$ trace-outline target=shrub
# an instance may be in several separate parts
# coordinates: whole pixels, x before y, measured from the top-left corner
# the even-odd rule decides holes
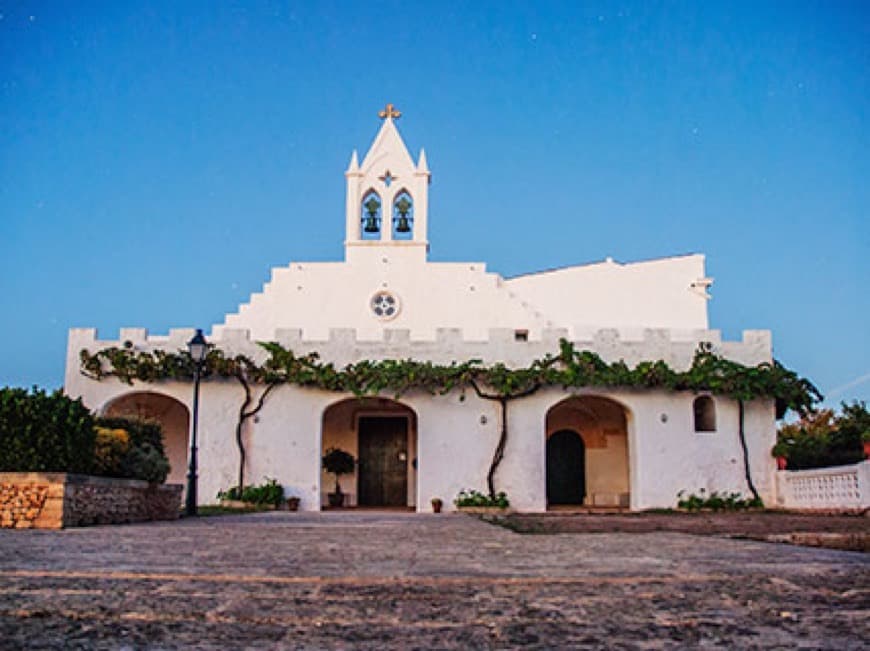
[[[225,491],[221,491],[217,494],[217,498],[221,500],[237,500],[252,504],[280,506],[284,500],[284,488],[278,483],[276,479],[267,477],[265,482],[258,486],[246,486],[240,490],[238,486],[232,487]]]
[[[161,453],[164,453],[162,428],[159,422],[151,420],[128,417],[99,417],[96,422],[97,426],[109,429],[123,429],[129,434],[131,446],[138,447],[149,445]]]
[[[99,430],[122,431],[127,435],[128,445],[126,450],[112,467],[104,467],[100,474],[114,477],[139,479],[154,483],[164,483],[170,467],[164,451],[162,429],[159,423],[153,421],[119,417],[104,417],[97,420],[98,437]],[[105,441],[108,435],[103,435]]]
[[[94,460],[94,448],[96,436],[92,414],[79,399],[73,400],[66,396],[59,390],[49,394],[35,387],[29,392],[23,388],[0,388],[0,471],[22,471],[88,473],[92,471]]]
[[[454,504],[458,507],[492,507],[505,508],[509,507],[509,501],[505,492],[500,492],[496,494],[495,498],[492,498],[488,495],[476,490],[467,489],[463,489],[454,500]]]
[[[164,483],[171,467],[168,460],[164,454],[147,443],[137,447],[132,447],[126,459],[125,469],[126,475],[131,478],[144,480],[150,483]]]
[[[715,511],[737,511],[755,508],[763,508],[763,502],[757,498],[744,498],[739,492],[729,492],[731,493],[712,491],[708,496],[704,495],[706,491],[702,488],[699,496],[693,493],[684,497],[686,491],[681,491],[677,494],[678,500],[678,508],[693,512],[705,509]]]
[[[93,472],[98,475],[113,476],[119,476],[121,465],[130,448],[130,441],[129,434],[124,429],[110,429],[99,426],[95,428],[96,434]]]

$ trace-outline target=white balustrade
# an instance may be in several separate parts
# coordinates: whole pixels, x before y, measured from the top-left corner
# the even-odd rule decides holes
[[[797,471],[782,470],[777,472],[777,498],[778,506],[790,509],[834,510],[845,509],[853,510],[870,508],[870,461],[865,461],[859,464]]]

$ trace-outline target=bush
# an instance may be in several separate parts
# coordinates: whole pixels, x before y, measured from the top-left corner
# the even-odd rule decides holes
[[[129,434],[131,446],[136,447],[150,446],[162,454],[164,453],[162,427],[158,421],[128,417],[99,417],[96,422],[98,427],[110,429],[123,429]]]
[[[100,468],[99,474],[113,477],[139,479],[154,483],[164,483],[170,467],[164,451],[162,428],[158,422],[119,417],[106,417],[97,419],[97,434],[98,440],[96,465]],[[118,452],[121,437],[120,431],[127,435],[127,446],[123,452]],[[106,460],[112,460],[112,464],[105,464]],[[114,436],[105,432],[115,432]],[[112,441],[113,437],[118,440]]]
[[[686,491],[681,491],[677,494],[678,500],[678,508],[692,512],[699,511],[703,509],[715,511],[738,511],[756,508],[763,508],[763,502],[756,498],[744,498],[740,493],[734,492],[729,493],[713,491],[706,497],[705,489],[701,488],[699,496],[693,493],[684,497]]]
[[[852,464],[864,460],[863,440],[870,432],[870,416],[865,403],[857,401],[850,405],[842,402],[840,416],[830,409],[823,410],[807,416],[794,423],[783,425],[778,431],[777,442],[772,451],[773,456],[786,457],[788,469],[798,470]]]
[[[99,426],[95,428],[96,434],[93,474],[109,476],[119,476],[121,465],[130,448],[130,436],[124,429],[110,429]]]
[[[284,501],[284,488],[273,478],[266,478],[265,482],[258,486],[246,486],[240,491],[238,486],[229,488],[225,491],[221,491],[217,494],[217,498],[221,500],[236,500],[259,505],[269,505],[280,506]]]
[[[125,472],[127,477],[146,481],[150,483],[164,483],[171,467],[164,453],[147,444],[137,447],[132,447],[126,459]]]
[[[50,394],[34,387],[30,393],[23,388],[0,388],[0,471],[19,472],[50,472],[91,473],[94,463],[94,450],[96,434],[92,414],[79,399],[73,400],[58,390]]]
[[[493,498],[479,491],[473,490],[463,489],[454,500],[454,504],[458,507],[492,507],[505,508],[509,507],[509,501],[505,492],[500,492]]]

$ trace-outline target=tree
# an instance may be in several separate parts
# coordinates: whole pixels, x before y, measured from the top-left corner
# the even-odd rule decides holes
[[[787,458],[787,468],[797,470],[850,464],[860,462],[864,457],[862,440],[870,431],[870,415],[864,402],[855,401],[851,404],[841,403],[839,416],[833,409],[825,409],[805,415],[799,421],[781,426],[777,435],[777,443],[773,449],[773,455]]]

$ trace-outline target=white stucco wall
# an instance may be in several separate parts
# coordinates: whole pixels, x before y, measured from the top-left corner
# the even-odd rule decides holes
[[[691,283],[703,275],[703,255],[661,260],[633,265],[599,264],[519,277],[509,280],[488,271],[483,263],[427,263],[421,249],[397,244],[386,246],[356,247],[344,263],[296,263],[273,270],[271,280],[213,331],[218,337],[225,328],[248,329],[255,339],[272,340],[280,328],[300,328],[305,339],[327,340],[331,328],[355,329],[360,339],[381,339],[385,329],[407,329],[413,339],[434,339],[437,328],[457,328],[468,339],[483,340],[491,328],[528,329],[530,338],[539,339],[544,328],[565,327],[571,337],[577,337],[605,326],[626,331],[648,328],[666,328],[686,331],[707,329],[707,299],[691,288]],[[398,315],[387,322],[372,314],[370,298],[382,289],[394,293],[402,303]]]
[[[692,394],[655,391],[566,391],[550,387],[509,406],[509,442],[497,478],[497,489],[506,491],[520,510],[541,511],[546,508],[545,448],[547,411],[569,395],[596,395],[616,401],[626,408],[630,501],[632,509],[674,506],[677,492],[707,490],[747,492],[738,437],[736,403],[716,397],[717,432],[694,433]],[[447,396],[410,393],[400,401],[416,413],[418,457],[416,508],[428,511],[431,497],[441,497],[448,505],[462,488],[486,489],[486,474],[500,432],[498,404],[455,392]],[[320,509],[324,477],[321,472],[323,412],[331,405],[350,396],[286,386],[278,388],[269,398],[256,423],[250,420],[245,435],[248,453],[247,481],[259,483],[266,477],[276,477],[289,493],[302,497],[302,509]],[[298,354],[317,349],[324,359],[340,365],[361,359],[408,358],[445,362],[475,358],[518,366],[557,350],[559,331],[545,331],[542,341],[516,342],[511,331],[492,331],[487,341],[470,341],[449,330],[437,332],[435,341],[411,341],[407,332],[388,332],[384,341],[360,341],[351,332],[336,331],[327,342],[302,341],[297,330],[280,332]],[[200,502],[213,502],[217,491],[236,484],[238,457],[233,433],[243,390],[235,381],[209,381],[202,384],[200,420]],[[716,349],[746,364],[770,360],[769,333],[745,332],[743,342],[721,342],[716,331],[696,332],[693,340],[673,340],[663,331],[648,331],[640,341],[624,341],[612,332],[597,333],[590,341],[574,342],[578,349],[594,350],[610,361],[621,358],[632,364],[645,359],[664,359],[677,368],[687,368],[699,341],[713,341]],[[117,341],[99,341],[91,328],[70,331],[66,384],[67,393],[97,410],[114,398],[131,391],[148,390],[168,395],[191,407],[191,385],[171,382],[129,387],[113,379],[96,382],[78,373],[78,353],[83,348],[93,351],[128,341],[138,350],[181,349],[194,331],[176,329],[167,337],[148,337],[143,329],[125,329]],[[745,424],[754,481],[765,500],[773,501],[774,462],[769,453],[774,441],[775,423],[771,400],[747,404]],[[241,331],[224,331],[225,338],[212,342],[230,353],[241,352],[263,360],[265,353]]]
[[[360,339],[381,339],[386,328],[408,329],[412,338],[434,340],[437,328],[459,328],[468,339],[485,339],[491,327],[526,329],[539,333],[547,322],[513,297],[502,287],[503,281],[498,275],[486,272],[485,265],[478,263],[426,263],[420,250],[412,247],[395,245],[388,247],[358,247],[345,263],[294,263],[287,267],[273,270],[272,280],[235,314],[228,315],[224,323],[214,328],[216,337],[226,328],[248,329],[254,339],[273,340],[280,328],[297,328],[308,340],[328,340],[332,328],[354,329]],[[380,320],[371,312],[370,301],[375,292],[388,289],[402,302],[398,315],[389,321]]]
[[[505,287],[546,316],[548,320],[562,327],[577,328],[571,334],[577,337],[583,329],[607,327],[624,329],[633,328],[704,329],[708,328],[704,256],[696,254],[621,265],[610,258],[604,262],[523,275],[505,281]]]

